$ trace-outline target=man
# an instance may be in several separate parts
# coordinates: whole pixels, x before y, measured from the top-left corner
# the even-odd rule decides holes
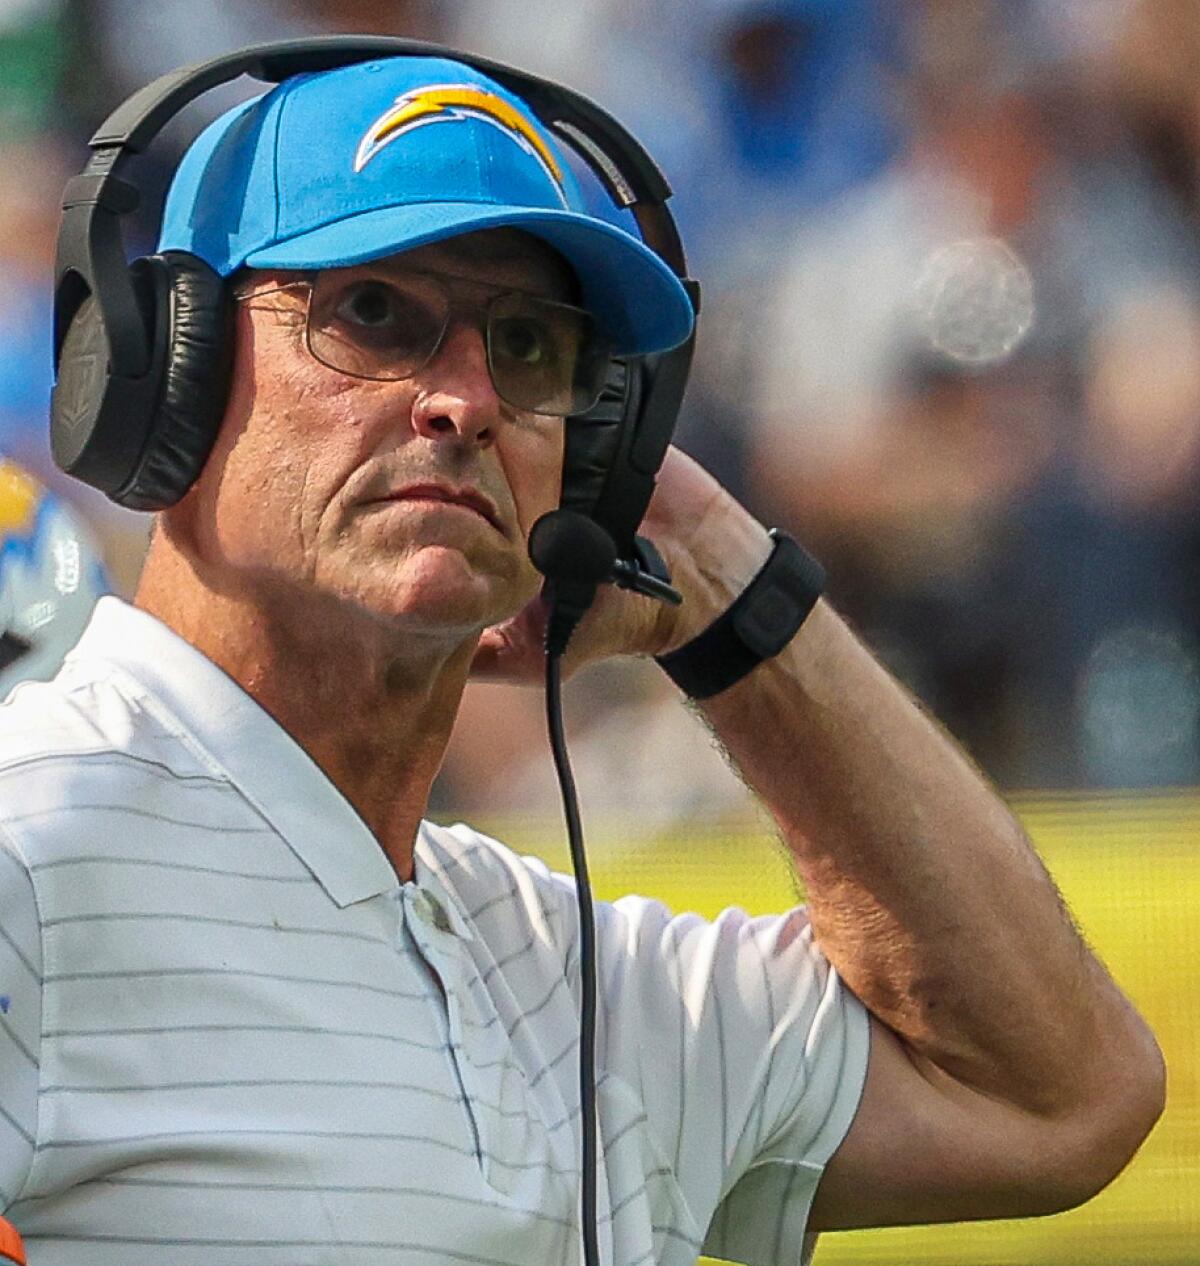
[[[160,517],[134,608],[107,598],[56,683],[17,691],[0,722],[4,1016],[0,1058],[0,1189],[35,1262],[516,1263],[579,1260],[578,946],[573,888],[466,827],[436,828],[421,818],[465,684],[472,672],[525,681],[540,673],[538,578],[526,554],[530,526],[559,502],[563,425],[576,379],[557,366],[609,338],[622,352],[650,352],[684,338],[691,322],[682,290],[646,249],[583,211],[548,137],[504,90],[456,62],[400,58],[299,78],[215,124],[191,150],[175,181],[161,238],[234,277],[233,387],[214,449],[190,493]],[[635,897],[599,909],[600,1254],[606,1263],[685,1263],[703,1250],[758,1265],[799,1259],[806,1230],[1047,1212],[1087,1199],[1123,1167],[1161,1110],[1162,1067],[1153,1039],[1085,947],[1014,820],[981,778],[821,603],[788,646],[702,706],[706,719],[777,821],[809,891],[809,909],[762,920],[731,910],[711,925]],[[571,663],[681,648],[731,605],[771,552],[767,531],[696,465],[672,450],[646,521],[686,598],[678,611],[606,589],[575,635]],[[456,114],[395,109],[449,83],[487,104]]]

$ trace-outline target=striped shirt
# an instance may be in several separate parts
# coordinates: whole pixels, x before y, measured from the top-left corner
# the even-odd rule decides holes
[[[32,1266],[245,1266],[521,1266],[579,1262],[578,939],[573,882],[465,827],[421,826],[412,881],[401,883],[360,818],[298,745],[213,663],[149,615],[106,597],[56,681],[20,686],[0,710],[0,1206],[25,1237]],[[692,1263],[701,1251],[760,1266],[802,1260],[807,1212],[822,1167],[844,1136],[860,1096],[867,1055],[867,1016],[817,950],[803,910],[757,919],[731,908],[711,923],[633,895],[597,908],[600,997],[598,1026],[599,1200],[601,1260],[614,1266]]]

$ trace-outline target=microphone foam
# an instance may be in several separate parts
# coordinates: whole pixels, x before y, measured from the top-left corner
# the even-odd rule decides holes
[[[598,583],[610,578],[616,564],[617,554],[615,542],[606,530],[587,516],[573,510],[559,509],[542,516],[533,526],[529,539],[529,556],[537,569],[551,580]]]

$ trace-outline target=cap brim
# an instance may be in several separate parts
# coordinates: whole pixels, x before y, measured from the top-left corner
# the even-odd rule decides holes
[[[252,268],[309,269],[341,267],[362,263],[470,232],[502,227],[519,227],[554,247],[572,265],[580,281],[584,306],[597,318],[619,355],[639,355],[664,351],[683,342],[691,333],[695,317],[688,295],[670,267],[651,250],[618,227],[571,211],[457,202],[453,203],[423,203],[375,209],[341,219],[290,239],[252,251],[242,262]]]

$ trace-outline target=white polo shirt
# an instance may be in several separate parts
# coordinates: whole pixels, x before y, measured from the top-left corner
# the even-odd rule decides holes
[[[0,1205],[25,1237],[31,1266],[523,1266],[579,1262],[578,932],[573,882],[465,827],[422,826],[412,882],[401,884],[363,822],[297,744],[227,676],[151,616],[106,597],[56,681],[19,687],[0,712]],[[712,923],[633,896],[597,907],[601,995],[598,1040],[600,1253],[611,1266],[685,1265],[702,1251],[759,1266],[801,1261],[807,1210],[823,1165],[844,1136],[859,1100],[867,1056],[867,1016],[816,948],[803,910],[761,919],[730,909]]]

